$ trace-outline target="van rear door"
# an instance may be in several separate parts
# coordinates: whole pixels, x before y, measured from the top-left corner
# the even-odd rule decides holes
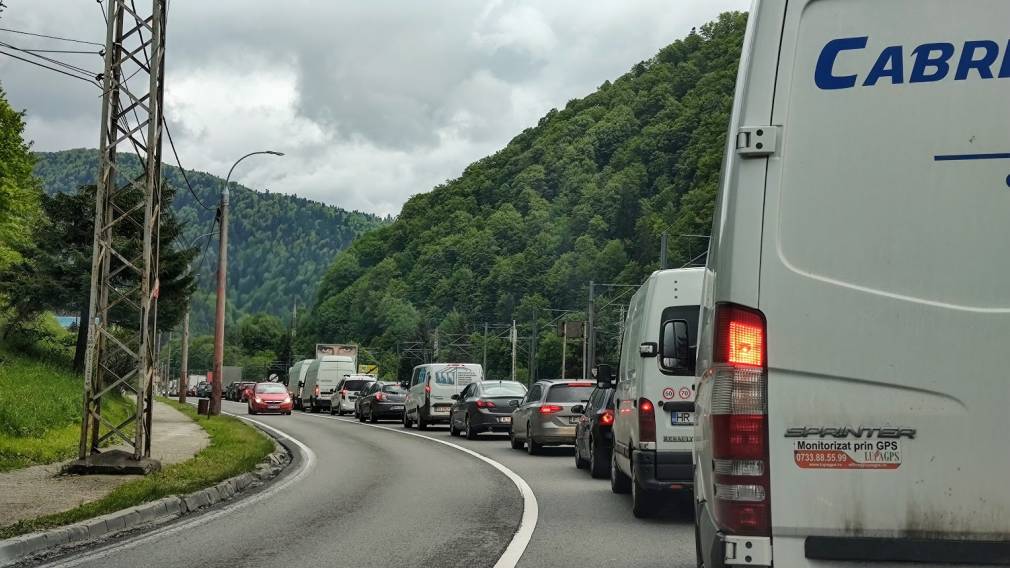
[[[868,560],[884,549],[892,560],[925,559],[969,564],[992,552],[976,540],[1006,541],[1010,532],[1010,495],[1005,482],[1010,463],[1006,434],[1010,423],[1010,389],[1004,356],[1010,329],[1010,62],[1008,51],[1010,3],[1000,0],[792,0],[786,6],[771,122],[751,125],[778,135],[777,146],[768,147],[759,304],[767,319],[769,449],[775,565],[804,565],[801,558]],[[929,538],[933,542],[904,548],[910,537]]]

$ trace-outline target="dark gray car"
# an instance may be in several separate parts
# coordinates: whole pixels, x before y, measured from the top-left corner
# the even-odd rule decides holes
[[[596,383],[575,380],[545,380],[535,383],[513,414],[511,428],[509,432],[512,449],[522,449],[525,444],[530,455],[539,453],[543,445],[570,445],[575,443],[577,425],[581,414],[572,410],[577,406],[581,406],[588,402]]]
[[[506,432],[510,429],[512,412],[526,394],[526,387],[520,383],[512,381],[480,381],[468,384],[461,393],[452,397],[454,402],[450,412],[450,434],[455,436],[463,433],[469,439],[475,439],[479,433],[490,431]]]

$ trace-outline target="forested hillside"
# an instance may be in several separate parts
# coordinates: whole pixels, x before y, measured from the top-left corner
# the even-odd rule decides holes
[[[460,177],[410,199],[395,222],[358,239],[335,259],[320,287],[316,307],[300,329],[302,351],[315,341],[355,340],[389,354],[396,350],[397,342],[412,339],[430,340],[430,331],[476,332],[479,322],[527,321],[534,309],[584,307],[588,281],[637,284],[658,267],[660,235],[667,230],[671,236],[671,264],[678,267],[706,248],[705,240],[677,236],[709,233],[746,15],[729,12],[673,44],[585,98],[571,101],[561,110],[553,110],[495,154],[470,165]],[[558,355],[550,355],[552,332],[540,328],[541,364],[554,370]]]
[[[257,192],[234,184],[231,193],[229,272],[229,318],[235,321],[243,314],[264,312],[287,317],[296,298],[303,306],[313,300],[318,282],[338,251],[348,246],[355,237],[384,223],[375,216],[355,211],[351,212],[299,197],[275,193]],[[224,181],[220,178],[202,172],[186,172],[195,192],[210,209],[203,209],[185,189],[185,182],[178,167],[164,166],[165,179],[178,190],[173,205],[178,219],[184,224],[184,236],[202,249],[207,237],[196,238],[209,231]],[[97,172],[97,151],[79,149],[52,153],[37,153],[36,175],[41,179],[47,193],[68,192],[93,183]],[[196,333],[212,330],[213,300],[213,276],[217,258],[215,241],[198,262],[200,288],[194,296],[193,326]]]

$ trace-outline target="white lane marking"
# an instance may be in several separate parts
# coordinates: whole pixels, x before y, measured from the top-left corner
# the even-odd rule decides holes
[[[295,474],[259,493],[226,505],[216,510],[179,524],[175,524],[163,529],[157,529],[128,540],[114,543],[66,560],[44,565],[44,568],[69,568],[100,559],[167,537],[219,518],[267,499],[291,485],[302,480],[315,467],[316,457],[313,451],[300,441],[288,434],[257,420],[229,413],[225,413],[253,423],[260,427],[272,432],[297,446],[304,456],[301,467]]]
[[[522,477],[504,465],[480,453],[457,444],[412,431],[331,416],[307,415],[311,417],[324,418],[364,426],[372,427],[421,438],[448,446],[485,462],[506,475],[515,485],[521,493],[524,505],[519,527],[502,555],[493,568],[514,568],[520,560],[528,545],[538,521],[538,502],[532,489]]]

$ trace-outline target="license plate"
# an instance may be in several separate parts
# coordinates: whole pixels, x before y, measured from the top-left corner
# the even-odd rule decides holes
[[[405,408],[402,406],[390,406],[391,410],[398,411],[398,410],[402,410]]]
[[[569,419],[569,423],[572,424],[577,424],[579,421],[580,416],[570,416]]]
[[[672,425],[694,425],[694,412],[673,412],[671,420],[672,420]]]
[[[277,404],[269,404],[268,407],[272,409],[274,409],[279,408],[279,405]]]
[[[510,424],[511,422],[511,418],[512,417],[509,416],[505,417],[499,417],[499,419],[498,419],[500,423],[505,423]]]

